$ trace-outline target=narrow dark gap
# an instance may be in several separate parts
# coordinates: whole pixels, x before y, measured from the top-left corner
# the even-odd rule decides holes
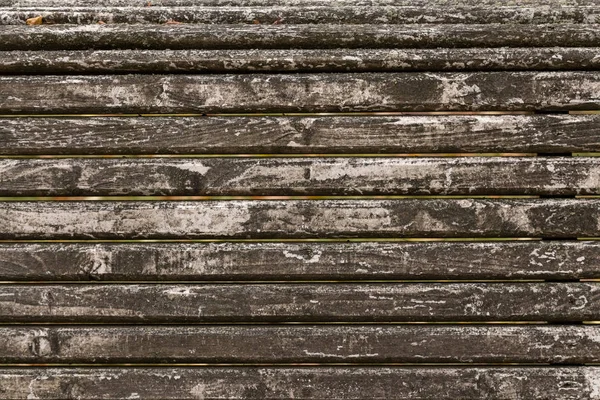
[[[573,153],[569,153],[537,153],[537,156],[540,157],[572,157],[573,155]]]

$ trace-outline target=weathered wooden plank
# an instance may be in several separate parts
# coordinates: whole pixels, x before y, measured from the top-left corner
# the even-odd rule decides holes
[[[67,322],[124,323],[185,323],[280,322],[446,322],[539,321],[562,322],[600,320],[600,284],[594,283],[341,283],[228,284],[102,284],[0,285],[0,322],[63,323]]]
[[[449,5],[444,8],[419,5],[351,5],[350,3],[325,6],[321,5],[285,6],[278,5],[266,7],[208,6],[164,7],[159,3],[155,6],[143,6],[139,2],[137,6],[122,7],[76,6],[61,7],[35,6],[0,9],[0,24],[25,24],[26,19],[42,15],[44,23],[57,24],[86,24],[102,22],[109,23],[164,23],[171,21],[186,23],[229,24],[241,23],[282,24],[344,23],[363,24],[464,23],[484,24],[497,23],[542,24],[547,23],[599,23],[600,8],[592,6],[575,6],[549,7],[541,5],[504,6],[498,7]]]
[[[495,0],[436,0],[432,1],[426,0],[330,0],[326,5],[337,6],[359,5],[364,6],[421,6],[442,7],[443,11],[450,7],[477,8],[483,6],[489,8],[491,13],[492,8],[504,8],[514,6],[528,7],[557,6],[565,7],[569,6],[584,7],[597,6],[597,2],[593,0],[531,0],[525,4],[517,0],[506,0],[500,4]],[[148,0],[0,0],[0,6],[5,7],[119,7],[148,7]],[[150,2],[150,7],[159,6],[177,7],[194,6],[229,6],[240,7],[265,6],[264,0],[155,0]],[[319,0],[273,0],[269,2],[269,6],[323,6],[323,2]]]
[[[449,47],[597,47],[600,40],[600,32],[594,24],[496,24],[492,30],[488,24],[393,25],[389,24],[313,24],[291,25],[233,24],[138,24],[134,25],[120,24],[99,24],[77,25],[39,25],[41,26],[0,25],[0,50],[54,50],[131,49],[242,49],[254,48],[277,49],[304,48],[308,49],[359,48],[404,48],[417,47],[426,48]]]
[[[426,237],[537,237],[560,238],[600,236],[600,199],[401,199],[397,200],[254,200],[202,201],[14,201],[0,203],[0,239],[124,239],[279,238]]]
[[[600,152],[600,115],[467,115],[405,116],[350,116],[272,117],[148,117],[32,118],[0,118],[0,155],[29,154],[182,154],[203,153],[224,154],[325,153],[423,153],[516,152],[533,153]]]
[[[595,157],[460,157],[390,158],[386,157],[302,158],[139,158],[119,159],[85,158],[41,159],[0,159],[0,196],[103,196],[170,195],[174,196],[199,195],[234,196],[239,195],[584,195],[600,194],[600,164]]]
[[[600,369],[595,367],[368,367],[219,367],[179,368],[168,367],[148,368],[133,367],[121,368],[0,368],[0,396],[12,399],[23,398],[64,399],[84,395],[86,399],[129,399],[137,397],[145,399],[175,399],[180,400],[206,398],[280,399],[285,398],[320,399],[425,399],[448,400],[461,399],[542,398],[551,400],[600,399],[600,395],[596,389],[600,383]]]
[[[379,49],[269,50],[132,50],[14,51],[0,52],[0,74],[99,74],[122,73],[161,73],[184,72],[192,73],[271,72],[361,72],[468,71],[529,70],[600,70],[600,48],[571,48],[541,48],[393,49]]]
[[[587,279],[600,278],[600,242],[569,241],[527,242],[435,242],[273,243],[6,243],[0,243],[0,280],[10,281],[21,280],[45,281],[84,280],[123,281],[201,281],[256,280],[372,280],[405,279],[427,280],[432,279]]]
[[[563,158],[549,157],[388,158],[345,157],[341,158],[217,158],[87,159],[0,159],[0,196],[43,196],[96,195],[101,196],[130,195],[483,195],[547,195],[600,194],[600,165],[594,157]]]
[[[513,72],[445,73],[284,74],[202,75],[46,76],[0,76],[0,83],[4,97],[0,98],[0,112],[32,114],[48,113],[194,113],[308,112],[389,111],[469,111],[502,110],[506,111],[549,110],[592,110],[600,108],[600,74],[589,72]]]
[[[33,326],[23,327],[5,326],[0,328],[0,363],[154,363],[158,362],[195,363],[385,363],[405,362],[410,363],[438,362],[443,363],[471,362],[484,363],[547,363],[564,364],[597,363],[600,359],[600,337],[598,327],[587,325],[528,325],[522,326],[466,325],[298,325],[168,326]]]

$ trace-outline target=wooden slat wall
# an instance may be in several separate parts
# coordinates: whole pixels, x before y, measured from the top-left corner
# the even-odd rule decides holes
[[[0,0],[0,399],[289,399],[600,399],[600,241],[600,95],[600,7],[595,0],[537,0],[522,4],[516,1],[434,0],[273,0],[267,8],[262,0]],[[43,25],[26,26],[26,20],[40,16]]]

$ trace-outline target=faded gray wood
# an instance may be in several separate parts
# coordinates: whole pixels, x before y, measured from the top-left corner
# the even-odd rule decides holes
[[[267,50],[134,50],[16,51],[0,52],[0,74],[99,74],[122,73],[162,73],[185,72],[189,73],[272,72],[373,72],[424,71],[485,71],[510,70],[600,70],[600,48],[572,48],[483,48],[451,49],[383,49]]]
[[[124,323],[184,323],[285,322],[448,322],[533,321],[567,322],[600,320],[600,284],[594,283],[339,283],[228,284],[91,284],[42,285],[36,284],[0,285],[0,322],[63,323],[67,322]]]
[[[329,158],[141,158],[119,159],[68,158],[58,159],[0,159],[0,196],[118,196],[169,195],[174,196],[197,195],[231,196],[240,195],[591,195],[600,194],[600,163],[596,157],[463,157],[459,158],[437,157],[415,158],[359,157]]]
[[[0,76],[0,83],[4,97],[0,97],[0,112],[29,114],[52,113],[242,113],[261,112],[312,112],[434,111],[537,110],[594,110],[600,108],[600,74],[589,72],[499,72],[475,73],[376,73],[354,74],[309,74],[179,75],[63,76]]]
[[[512,6],[531,7],[556,6],[566,7],[571,6],[584,7],[597,6],[597,2],[593,0],[531,0],[525,5],[519,0],[506,0],[499,4],[497,0],[410,0],[330,0],[326,5],[337,6],[359,5],[364,6],[382,6],[386,5],[403,6],[422,6],[441,7],[441,10],[446,10],[450,6],[474,9],[483,6],[490,8],[503,8]],[[75,6],[96,7],[144,7],[148,6],[148,0],[0,0],[0,7],[71,7]],[[238,7],[265,6],[264,0],[155,0],[150,2],[151,6],[164,6],[173,7],[196,6],[233,6]],[[323,6],[323,2],[319,0],[271,0],[268,6]]]
[[[492,30],[488,24],[394,25],[387,24],[367,25],[312,24],[296,25],[230,24],[153,24],[128,25],[124,24],[91,24],[87,25],[42,25],[38,26],[0,25],[0,50],[54,50],[131,49],[244,49],[252,48],[280,49],[303,48],[307,49],[360,48],[404,48],[417,47],[426,48],[449,47],[597,47],[600,40],[600,32],[594,24],[497,24]]]
[[[324,6],[325,2],[318,5],[289,6],[273,5],[250,8],[231,6],[206,6],[166,7],[160,6],[160,2],[149,2],[154,6],[141,6],[148,3],[138,2],[136,7],[99,7],[97,3],[90,6],[63,6],[51,7],[40,5],[4,9],[0,9],[0,24],[24,24],[26,19],[42,15],[45,23],[56,24],[89,24],[101,21],[107,23],[164,23],[168,21],[176,21],[185,23],[228,24],[243,23],[280,24],[345,23],[360,24],[469,23],[483,24],[500,23],[543,24],[548,23],[599,23],[600,7],[588,6],[572,6],[552,7],[533,5],[491,7],[481,6],[449,5],[444,8],[418,5],[354,5],[350,3]]]
[[[600,199],[402,199],[396,200],[253,200],[201,201],[11,201],[0,203],[0,239],[180,239],[309,238],[468,237],[544,237],[551,238],[600,237]]]
[[[29,154],[189,154],[196,153],[231,154],[318,153],[434,153],[525,152],[555,153],[600,151],[600,115],[430,115],[404,116],[322,116],[300,117],[161,117],[15,118],[0,118],[0,155]]]
[[[5,363],[212,363],[391,363],[399,362],[416,363],[507,363],[543,363],[566,364],[597,363],[600,359],[600,337],[597,326],[583,325],[526,325],[522,326],[476,325],[467,326],[439,325],[298,325],[168,326],[33,326],[23,327],[5,326],[0,328],[0,362]]]
[[[83,397],[87,399],[130,399],[136,396],[145,399],[196,399],[200,398],[261,399],[300,398],[305,399],[428,399],[445,400],[466,399],[470,400],[519,398],[524,399],[542,398],[551,400],[600,399],[600,395],[596,389],[600,383],[600,369],[596,367],[370,367],[321,367],[219,367],[181,368],[166,367],[154,368],[8,368],[0,369],[0,395],[9,399],[24,398],[62,399]]]
[[[40,51],[36,52],[22,51],[8,51],[0,53],[0,72],[6,74],[65,74],[76,74],[184,72],[205,72],[210,73],[233,72],[351,72],[441,71],[518,70],[594,70],[600,68],[599,48],[489,48],[485,49],[393,49],[302,50],[152,50]]]
[[[547,242],[525,241],[521,242],[374,242],[334,243],[330,242],[288,243],[39,243],[0,243],[0,280],[9,281],[21,280],[44,281],[96,280],[109,281],[222,281],[313,280],[464,279],[600,279],[600,241],[555,241]]]
[[[0,195],[8,196],[131,195],[448,195],[473,195],[488,194],[523,195],[552,194],[559,195],[600,194],[600,165],[596,158],[480,157],[458,158],[256,158],[110,159],[0,159]]]

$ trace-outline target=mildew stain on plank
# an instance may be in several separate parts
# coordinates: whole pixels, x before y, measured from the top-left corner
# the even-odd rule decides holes
[[[485,73],[375,73],[353,74],[315,74],[175,75],[65,76],[0,76],[4,97],[0,98],[0,113],[184,113],[321,112],[380,111],[468,111],[501,110],[505,111],[550,110],[594,110],[600,108],[600,78],[596,72],[489,72]]]
[[[597,363],[600,359],[600,337],[596,326],[528,326],[384,325],[303,325],[163,326],[38,326],[20,327],[6,326],[0,328],[0,362],[7,363],[193,363],[390,363],[398,362],[419,363],[552,363],[556,364]]]
[[[62,399],[81,394],[90,399],[131,399],[134,394],[144,399],[167,399],[188,400],[202,398],[276,399],[289,398],[316,399],[331,398],[348,400],[379,399],[395,399],[478,400],[482,398],[543,398],[551,400],[600,399],[596,389],[600,383],[600,369],[595,367],[365,367],[221,367],[181,368],[165,367],[143,368],[0,368],[0,393],[7,398],[25,398],[29,396],[47,399]]]
[[[426,242],[298,243],[30,243],[0,243],[0,279],[5,281],[22,280],[45,281],[99,280],[108,281],[167,281],[293,280],[473,279],[583,279],[600,278],[600,242],[585,241],[515,242]]]
[[[245,200],[185,202],[177,201],[87,201],[25,202],[13,201],[1,203],[0,214],[0,239],[120,239],[285,238],[422,237],[537,237],[561,238],[600,236],[600,199],[402,199],[398,200]]]
[[[465,115],[405,116],[350,116],[272,117],[169,117],[137,118],[133,117],[43,118],[0,118],[0,155],[34,154],[190,154],[194,153],[223,154],[330,153],[431,153],[522,152],[559,153],[600,151],[600,115]]]

